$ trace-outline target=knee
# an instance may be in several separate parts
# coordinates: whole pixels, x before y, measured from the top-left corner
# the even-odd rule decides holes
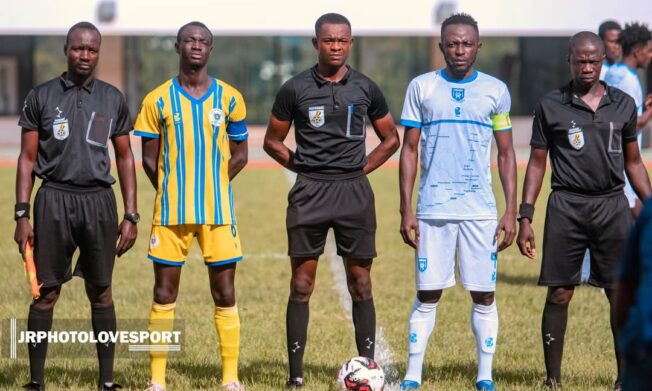
[[[55,305],[58,300],[60,292],[60,286],[52,289],[42,289],[41,296],[31,305],[35,308],[42,311],[52,311]]]
[[[433,304],[438,303],[442,295],[442,290],[429,290],[425,291],[418,291],[417,294],[417,299],[422,303],[428,303]]]
[[[160,285],[155,285],[153,292],[153,299],[155,303],[162,304],[170,304],[176,302],[177,297],[178,293],[178,288],[172,284],[164,284]]]
[[[112,293],[111,286],[102,287],[96,286],[92,284],[87,282],[86,285],[86,290],[87,296],[92,308],[105,308],[109,307],[113,304],[112,297]]]
[[[471,292],[472,299],[475,304],[486,306],[492,305],[494,301],[495,293],[493,292]]]
[[[353,277],[348,285],[349,292],[351,296],[352,300],[358,301],[365,300],[372,298],[372,284],[370,274]]]
[[[314,280],[306,276],[293,276],[291,283],[290,299],[297,301],[307,301],[309,300],[314,289]]]
[[[550,289],[545,300],[549,303],[559,305],[568,305],[572,298],[574,291],[569,289],[558,288],[556,289]]]
[[[232,307],[236,304],[235,295],[235,291],[233,285],[228,286],[221,286],[218,288],[212,288],[211,291],[213,299],[215,306],[220,307]]]

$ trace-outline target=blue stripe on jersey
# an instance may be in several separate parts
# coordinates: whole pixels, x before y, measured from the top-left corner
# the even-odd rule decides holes
[[[163,139],[164,140],[162,162],[163,173],[162,184],[161,211],[161,225],[167,225],[169,221],[169,198],[168,187],[170,170],[169,153],[169,148],[168,129],[163,115],[164,103],[163,99],[159,98],[157,102],[159,114],[159,120],[162,125]]]
[[[213,138],[217,151],[216,158],[216,165],[213,167],[216,172],[216,191],[217,208],[219,215],[219,219],[216,220],[216,224],[220,225],[223,224],[224,218],[222,213],[221,202],[221,171],[222,157],[220,149],[216,147],[219,143],[218,137],[220,130],[219,126],[214,133]],[[218,109],[222,109],[223,88],[221,84],[218,84],[217,87],[216,98],[217,96],[217,105]]]
[[[171,97],[174,103],[172,106],[175,118],[178,114],[179,119],[177,123],[175,120],[175,131],[177,146],[177,159],[176,163],[177,173],[177,185],[178,189],[177,200],[177,223],[181,224],[185,222],[185,196],[186,184],[185,161],[185,148],[184,135],[183,114],[181,107],[179,92],[176,87],[176,83],[173,83],[171,87],[173,93]]]
[[[218,148],[217,140],[217,136],[219,129],[212,125],[212,143],[211,160],[212,176],[213,196],[213,200],[214,222],[219,221],[219,216],[220,212],[217,201],[219,185],[217,179],[217,146]],[[213,92],[213,100],[212,107],[216,109],[217,101],[217,92],[215,89]]]
[[[402,119],[400,121],[401,126],[402,125],[408,127],[416,128],[420,128],[422,125],[420,122]]]
[[[206,149],[206,145],[204,123],[203,103],[198,106],[198,120],[200,139],[200,200],[201,216],[201,220],[198,224],[205,224],[206,220],[205,215],[205,185],[206,163],[205,159]]]
[[[229,181],[228,192],[229,194],[230,210],[231,219],[232,223],[230,224],[235,225],[236,223],[234,209],[233,194],[231,184]]]
[[[197,114],[199,109],[195,103],[191,103],[192,118],[193,124],[194,148],[194,209],[195,223],[201,224],[200,219],[201,214],[200,203],[200,161],[201,147],[199,125],[197,118]]]
[[[231,97],[231,99],[229,105],[229,112],[232,112],[236,105],[236,101],[235,97]]]
[[[133,134],[136,136],[147,138],[159,138],[160,136],[158,134],[146,132],[145,131],[135,130]]]
[[[425,126],[436,125],[443,123],[445,124],[456,123],[463,123],[477,125],[490,128],[493,129],[493,128],[492,124],[489,124],[477,121],[467,120],[447,119],[443,119],[441,120],[437,120],[426,123],[421,126]]]

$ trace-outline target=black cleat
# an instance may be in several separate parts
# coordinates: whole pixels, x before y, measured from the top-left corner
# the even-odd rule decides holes
[[[303,378],[297,377],[298,378],[293,378],[288,380],[286,383],[286,387],[289,388],[302,388],[304,387],[304,383]]]
[[[25,390],[32,391],[45,391],[45,386],[35,381],[31,381],[21,387],[25,389]]]
[[[107,382],[108,383],[104,383],[98,386],[98,390],[101,391],[115,391],[123,388],[120,384]]]

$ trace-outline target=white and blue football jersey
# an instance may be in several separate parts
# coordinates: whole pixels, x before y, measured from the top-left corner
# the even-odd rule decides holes
[[[626,65],[621,63],[617,63],[610,67],[606,75],[604,80],[608,85],[622,90],[633,98],[637,107],[637,112],[640,117],[643,113],[643,91],[637,74],[635,70]]]
[[[420,165],[421,169],[416,217],[420,219],[442,219],[469,220],[496,219],[497,209],[492,187],[490,164],[490,155],[493,132],[512,130],[509,114],[511,101],[509,91],[503,82],[489,75],[476,71],[468,78],[461,80],[450,79],[443,69],[418,76],[409,84],[401,117],[401,124],[407,127],[421,128]]]
[[[616,64],[613,65],[609,64],[606,60],[604,61],[603,61],[600,74],[599,79],[600,80],[604,81],[607,73],[611,67],[615,65]]]

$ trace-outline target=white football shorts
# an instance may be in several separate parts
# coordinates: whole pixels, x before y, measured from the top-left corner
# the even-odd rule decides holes
[[[497,270],[497,243],[494,239],[497,224],[497,220],[418,220],[420,235],[416,256],[416,290],[439,290],[455,285],[455,266],[456,254],[459,261],[459,272],[461,281],[466,290],[472,291],[487,292],[495,291]]]

